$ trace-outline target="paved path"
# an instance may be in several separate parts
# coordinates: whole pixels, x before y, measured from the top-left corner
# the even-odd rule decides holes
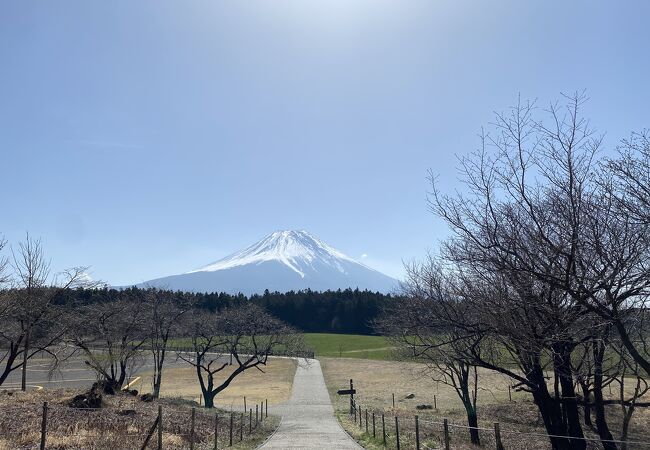
[[[343,450],[352,449],[357,450],[362,449],[341,427],[334,415],[334,410],[327,391],[319,361],[315,360],[300,360],[295,374],[291,398],[287,404],[274,408],[274,412],[282,415],[282,420],[278,429],[270,439],[259,448],[263,449],[339,449]]]

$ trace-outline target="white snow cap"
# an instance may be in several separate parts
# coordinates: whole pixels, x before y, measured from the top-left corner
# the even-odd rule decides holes
[[[304,230],[286,230],[274,232],[251,246],[240,252],[235,253],[208,265],[187,273],[202,272],[211,272],[249,264],[258,264],[269,261],[278,261],[286,265],[303,277],[305,266],[313,267],[315,261],[334,267],[342,273],[346,272],[340,261],[347,261],[366,266],[340,252]]]

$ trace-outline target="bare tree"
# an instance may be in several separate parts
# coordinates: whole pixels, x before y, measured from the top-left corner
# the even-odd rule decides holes
[[[275,353],[290,354],[304,349],[302,335],[272,316],[257,305],[248,305],[230,308],[216,314],[212,313],[196,312],[191,315],[190,322],[192,353],[179,352],[179,357],[190,364],[195,368],[206,407],[214,407],[214,399],[222,391],[227,388],[238,375],[253,368],[263,372],[263,368],[268,362],[268,358]],[[235,367],[224,372],[223,378],[217,380],[218,375],[229,367],[231,356]]]
[[[0,330],[0,336],[6,349],[2,357],[3,368],[0,374],[0,386],[6,379],[16,369],[22,369],[21,389],[26,391],[27,381],[27,364],[29,359],[41,353],[46,353],[52,356],[54,363],[58,361],[57,355],[53,350],[56,343],[60,341],[65,331],[62,319],[63,310],[54,303],[55,299],[70,289],[83,286],[87,284],[85,267],[76,267],[50,277],[50,262],[46,260],[40,239],[34,239],[27,234],[25,241],[19,243],[17,250],[12,252],[12,258],[14,273],[14,287],[3,294],[2,326]]]
[[[461,401],[466,411],[470,437],[472,444],[480,445],[476,404],[478,391],[478,368],[465,355],[464,347],[471,345],[479,355],[483,336],[482,332],[470,332],[455,325],[460,318],[467,318],[472,313],[455,293],[453,283],[449,281],[450,276],[433,257],[429,256],[425,262],[406,264],[406,278],[402,285],[402,296],[385,305],[382,315],[377,324],[377,328],[393,342],[406,359],[425,362],[427,369],[425,373],[434,380],[452,387]]]
[[[69,328],[70,332],[66,339],[84,355],[86,364],[96,372],[100,380],[104,382],[105,390],[109,392],[121,389],[129,376],[143,363],[142,348],[149,337],[147,326],[146,307],[142,299],[130,296],[128,292],[119,292],[118,297],[107,301],[77,306],[69,319],[71,324]]]
[[[26,391],[26,384],[27,362],[29,357],[31,333],[35,325],[46,313],[49,305],[46,299],[45,303],[42,294],[48,280],[50,269],[49,262],[45,260],[40,240],[32,240],[27,233],[25,242],[19,244],[19,251],[13,255],[15,272],[24,294],[20,300],[20,307],[18,311],[18,318],[22,329],[24,329],[21,389]]]
[[[162,379],[163,369],[167,354],[168,345],[171,338],[182,334],[181,319],[192,307],[192,303],[187,300],[186,296],[178,295],[170,291],[151,289],[146,292],[147,322],[149,329],[149,335],[148,340],[152,354],[154,367],[153,376],[153,398],[159,398]]]
[[[551,439],[554,448],[585,448],[573,378],[572,358],[583,343],[595,340],[590,328],[612,325],[632,358],[650,375],[650,366],[642,350],[646,344],[635,325],[644,316],[650,284],[649,265],[648,227],[632,221],[609,191],[602,188],[600,166],[595,163],[602,141],[579,112],[586,98],[581,93],[567,97],[566,106],[550,105],[546,122],[538,118],[535,104],[521,102],[507,114],[497,114],[493,134],[483,132],[481,149],[461,161],[461,176],[465,189],[452,195],[442,194],[432,176],[431,210],[448,223],[454,236],[444,245],[444,255],[465,278],[465,295],[487,319],[482,320],[485,331],[520,363],[524,377],[482,356],[475,359],[477,364],[500,371],[520,381],[522,388],[530,389],[550,435],[567,435],[569,439]],[[597,413],[596,427],[606,449],[616,448],[604,416]],[[553,394],[546,391],[544,377],[545,361],[549,361],[556,381]]]

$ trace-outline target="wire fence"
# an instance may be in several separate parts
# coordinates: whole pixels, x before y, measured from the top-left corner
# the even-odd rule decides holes
[[[130,407],[75,408],[62,404],[45,404],[11,405],[0,408],[0,447],[23,449],[69,448],[98,450],[145,449],[189,449],[193,450],[226,448],[254,438],[258,438],[271,432],[275,427],[268,419],[268,401],[253,404],[248,412],[227,412],[198,408],[190,408],[173,405],[159,405],[157,410],[153,405]]]
[[[446,450],[457,449],[472,449],[480,447],[502,450],[506,449],[537,450],[552,449],[551,440],[566,440],[570,442],[580,441],[585,444],[588,450],[602,449],[604,442],[614,443],[619,449],[623,446],[629,450],[650,449],[650,442],[635,440],[603,440],[597,437],[574,437],[508,429],[503,429],[499,423],[494,423],[492,427],[470,426],[459,423],[454,423],[447,419],[438,419],[431,416],[409,415],[373,408],[364,408],[357,403],[349,411],[348,419],[357,429],[356,434],[360,434],[365,440],[370,440],[376,445],[382,445],[388,448],[401,450],[442,449]]]

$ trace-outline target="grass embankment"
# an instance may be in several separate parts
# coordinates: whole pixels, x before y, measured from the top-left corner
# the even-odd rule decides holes
[[[62,449],[129,450],[141,447],[157,416],[159,404],[163,409],[163,449],[188,449],[191,432],[191,407],[196,406],[194,441],[196,450],[214,448],[215,415],[219,414],[219,428],[218,444],[221,449],[229,442],[230,412],[221,410],[200,408],[195,403],[172,398],[149,402],[143,402],[137,397],[124,393],[110,396],[104,394],[102,407],[97,409],[76,409],[68,406],[69,400],[81,391],[75,390],[43,390],[22,392],[0,391],[0,450],[23,448],[37,448],[41,438],[42,405],[44,401],[48,402],[46,448]],[[279,418],[270,416],[249,431],[248,416],[242,424],[240,414],[233,414],[233,449],[254,449],[278,427]],[[147,448],[155,448],[157,444],[157,433],[155,431]],[[243,432],[240,442],[240,428]]]

